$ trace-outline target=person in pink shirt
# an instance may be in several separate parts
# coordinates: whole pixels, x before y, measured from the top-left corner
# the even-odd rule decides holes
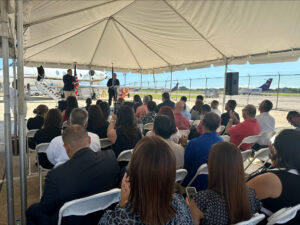
[[[241,143],[244,138],[247,137],[257,135],[260,133],[260,126],[258,122],[255,118],[256,114],[256,109],[254,105],[253,105],[248,104],[242,111],[242,115],[244,119],[244,122],[240,123],[232,111],[230,113],[230,119],[226,127],[226,131],[225,132],[230,135],[230,142],[236,145],[237,146]],[[246,150],[251,148],[254,143],[250,144],[244,144],[239,148],[242,150]],[[232,127],[233,121],[237,124],[236,126]]]
[[[142,118],[149,113],[149,111],[147,105],[150,100],[150,97],[147,95],[145,95],[143,99],[143,105],[139,106],[136,111],[136,114],[137,118],[141,119]]]
[[[190,123],[188,119],[184,116],[183,117],[182,113],[184,109],[184,102],[180,101],[176,103],[175,108],[174,114],[176,126],[179,130],[189,130],[190,128]]]

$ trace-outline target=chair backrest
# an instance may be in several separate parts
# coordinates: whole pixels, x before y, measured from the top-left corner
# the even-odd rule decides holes
[[[190,132],[190,130],[179,130],[179,132],[180,136],[184,135],[184,136],[188,137],[188,136]]]
[[[224,142],[230,142],[230,136],[226,135],[222,135],[221,137],[223,138]]]
[[[193,125],[198,126],[199,125],[201,120],[194,120],[192,124]]]
[[[37,145],[35,149],[37,153],[46,153],[46,151],[50,143],[40,143],[42,144]]]
[[[100,143],[101,149],[104,149],[112,145],[112,142],[107,138],[102,138],[101,140],[100,138]]]
[[[252,218],[246,221],[244,221],[234,224],[235,225],[255,225],[262,221],[265,217],[265,215],[263,214],[255,213],[252,217]]]
[[[187,170],[185,169],[180,169],[176,170],[176,182],[180,182],[184,180],[187,174]]]
[[[240,148],[243,144],[253,144],[259,141],[261,137],[260,135],[255,135],[253,136],[245,137],[242,141],[238,147]]]
[[[269,148],[264,148],[262,149],[261,149],[255,153],[254,158],[255,160],[256,158],[261,160],[263,161],[266,161],[270,159],[270,152]]]
[[[263,131],[260,133],[261,139],[270,139],[274,136],[276,132],[274,131]]]
[[[297,214],[297,213],[300,209],[300,204],[297,205],[293,207],[289,207],[281,209],[273,214],[268,218],[268,222],[267,225],[279,224],[283,224],[293,219]]]
[[[143,128],[145,129],[143,130],[152,130],[153,129],[153,125],[155,124],[152,123],[149,123],[145,124]]]
[[[72,216],[82,216],[87,215],[91,213],[105,209],[108,207],[112,204],[118,202],[120,199],[120,189],[115,188],[109,191],[100,193],[94,195],[79,199],[71,201],[66,203],[60,208],[59,212],[58,225],[60,225],[63,217],[74,215]]]
[[[252,150],[250,148],[249,150],[243,151],[241,152],[243,160],[244,161],[245,161],[250,158],[252,154]]]
[[[32,129],[34,130],[29,130],[26,135],[27,138],[33,138],[35,134],[38,130],[39,129]]]
[[[196,173],[192,179],[187,186],[188,187],[192,184],[197,177],[198,175],[205,174],[207,175],[208,173],[208,165],[206,164],[202,164],[198,169]]]
[[[117,161],[121,162],[119,161],[127,161],[129,162],[131,158],[132,152],[133,151],[131,148],[130,150],[126,150],[121,152],[118,157],[117,160]]]

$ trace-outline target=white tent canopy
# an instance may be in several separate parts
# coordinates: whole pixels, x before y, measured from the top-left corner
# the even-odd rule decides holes
[[[208,1],[176,0],[112,0],[90,1],[65,1],[25,1],[24,8],[24,55],[25,65],[30,66],[43,65],[47,67],[68,67],[76,61],[79,68],[92,69],[111,69],[112,63],[116,71],[125,71],[149,73],[159,73],[174,70],[192,69],[216,65],[223,65],[226,57],[229,63],[241,64],[247,61],[251,63],[262,63],[288,61],[296,61],[300,55],[300,1]]]

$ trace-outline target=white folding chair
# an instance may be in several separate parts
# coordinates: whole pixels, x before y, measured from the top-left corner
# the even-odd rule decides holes
[[[100,138],[100,143],[101,149],[104,149],[111,146],[112,144],[112,142],[107,138],[102,138],[101,140]]]
[[[126,150],[121,152],[118,157],[117,160],[119,162],[123,161],[127,161],[129,162],[131,158],[132,152],[133,151],[131,148],[130,150]]]
[[[32,174],[31,167],[31,161],[30,152],[35,150],[33,148],[32,150],[29,146],[29,138],[33,138],[35,135],[35,134],[38,130],[39,129],[35,129],[33,130],[29,130],[26,135],[26,139],[28,152],[28,175],[31,175]]]
[[[233,225],[255,225],[262,221],[265,217],[265,215],[263,214],[255,213],[249,220],[240,222]]]
[[[261,159],[259,160],[264,161],[264,165],[263,163],[264,166],[268,161],[270,158],[269,156],[270,152],[269,148],[265,148],[261,149],[256,152],[255,153],[254,157],[253,158],[250,162],[245,168],[245,170],[253,163],[255,159]]]
[[[223,138],[224,142],[230,142],[230,136],[226,135],[222,135],[221,137]]]
[[[153,123],[148,123],[146,124],[145,124],[143,128],[145,129],[143,130],[150,130],[150,132],[153,128]]]
[[[226,127],[223,125],[221,125],[221,127],[220,125],[216,131],[218,133],[222,133],[225,129]]]
[[[42,171],[45,170],[43,171],[48,171],[48,169],[42,167],[39,161],[39,157],[36,158],[38,158],[37,163],[38,161],[38,170],[39,178],[40,194],[40,199],[42,196]],[[49,143],[42,143],[38,145],[37,145],[35,150],[36,150],[37,155],[43,153],[47,154],[46,153],[46,151],[49,145]]]
[[[60,208],[59,212],[58,225],[61,225],[62,219],[63,217],[72,216],[84,216],[97,211],[103,210],[110,206],[112,204],[120,201],[120,189],[115,188],[109,191],[100,193],[90,196],[83,198],[70,201],[66,203]]]
[[[198,176],[202,174],[206,174],[207,176],[208,172],[208,168],[207,164],[202,164],[198,169],[196,173],[192,179],[187,186],[187,187],[191,186],[191,185]]]
[[[245,137],[239,145],[238,148],[239,148],[244,144],[254,144],[260,140],[261,136],[262,135],[255,135],[253,136]]]
[[[263,131],[260,133],[261,139],[266,139],[270,140],[275,134],[277,132],[273,131]]]
[[[293,219],[297,214],[297,213],[300,209],[300,204],[297,205],[292,207],[289,207],[281,209],[273,214],[268,218],[268,222],[267,225],[279,224],[283,224]]]
[[[184,136],[188,137],[188,136],[190,132],[190,130],[179,130],[179,132],[180,136],[184,135]]]
[[[252,150],[250,148],[249,150],[243,151],[241,152],[243,160],[243,162],[249,159],[250,159],[250,158],[252,154]]]
[[[182,182],[185,178],[187,174],[187,170],[185,169],[180,169],[176,170],[176,182]]]

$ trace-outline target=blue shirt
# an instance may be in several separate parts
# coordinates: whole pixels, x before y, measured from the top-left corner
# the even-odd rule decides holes
[[[210,133],[205,133],[201,135],[201,136],[190,141],[187,146],[185,151],[184,158],[184,168],[187,169],[188,173],[184,181],[183,182],[183,186],[186,186],[194,176],[197,171],[198,168],[203,164],[207,163],[209,153],[211,146],[219,142],[223,141],[223,138],[219,136],[216,132],[212,132]],[[192,184],[192,186],[196,187],[197,190],[203,190],[207,188],[208,180],[208,176],[206,175],[201,175],[196,178]]]
[[[191,120],[191,115],[189,111],[188,110],[184,110],[182,113],[182,115],[190,120]]]
[[[298,130],[300,130],[300,124],[295,128]]]

